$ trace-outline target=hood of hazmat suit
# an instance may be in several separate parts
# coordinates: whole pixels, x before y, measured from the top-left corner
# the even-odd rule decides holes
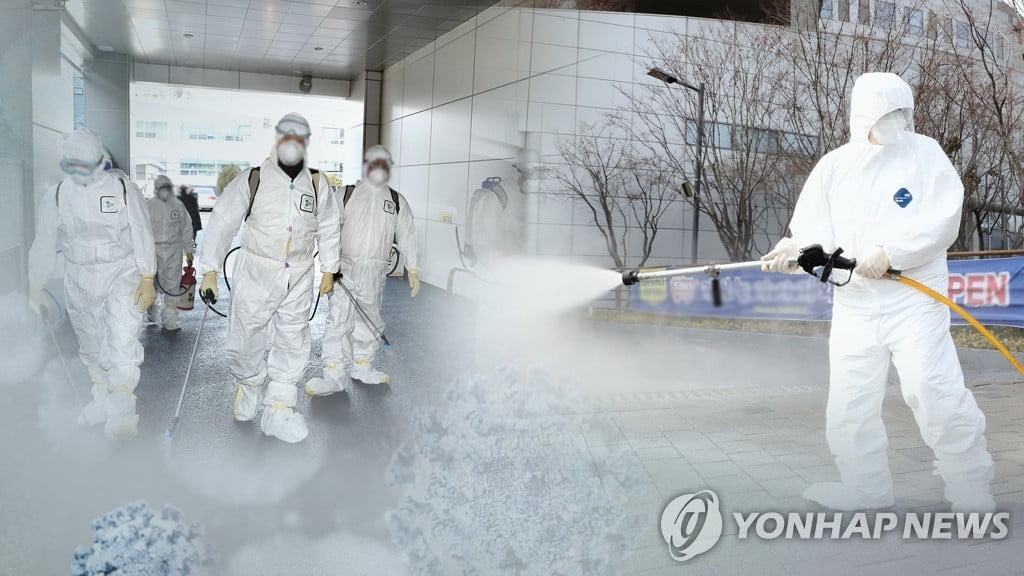
[[[885,278],[874,280],[855,274],[849,285],[835,288],[830,348],[830,382],[826,421],[827,437],[842,478],[842,484],[808,491],[808,497],[828,506],[843,508],[892,504],[892,485],[886,453],[887,441],[881,410],[890,359],[899,373],[903,397],[912,410],[924,440],[935,452],[936,469],[946,482],[945,495],[955,509],[993,506],[988,486],[993,468],[984,437],[985,419],[964,384],[963,375],[949,331],[949,309],[924,294]],[[948,287],[946,252],[958,235],[964,190],[954,166],[936,140],[913,132],[911,88],[894,73],[869,73],[858,78],[852,93],[850,142],[824,156],[813,169],[801,193],[789,228],[798,247],[818,242],[830,250],[842,246],[850,256],[862,258],[881,247],[894,268],[944,294]],[[869,135],[877,131],[885,136],[873,144]]]

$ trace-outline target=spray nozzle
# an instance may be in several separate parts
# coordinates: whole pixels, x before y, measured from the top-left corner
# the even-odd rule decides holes
[[[833,270],[838,269],[852,271],[857,265],[856,259],[849,258],[842,256],[843,248],[838,248],[832,253],[826,252],[820,244],[812,244],[800,250],[800,255],[797,260],[799,267],[809,274],[818,278],[822,283],[826,282],[836,286],[844,286],[850,282],[849,278],[843,282],[837,282],[832,279]]]
[[[632,270],[628,270],[622,273],[622,281],[623,285],[628,286],[634,285],[639,282],[639,278],[640,270],[636,269]]]

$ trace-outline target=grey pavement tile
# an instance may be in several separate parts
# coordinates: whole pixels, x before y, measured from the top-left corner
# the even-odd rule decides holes
[[[809,485],[807,481],[798,477],[793,478],[786,478],[759,480],[758,483],[767,491],[778,498],[786,498],[796,496],[800,496]]]
[[[747,466],[743,466],[743,471],[756,480],[766,480],[786,478],[792,478],[797,476],[793,469],[783,464],[776,463],[770,464],[763,464]]]
[[[687,450],[683,455],[686,460],[692,464],[730,461],[730,456],[717,449],[710,449],[706,450]]]
[[[760,450],[759,446],[752,440],[734,440],[732,441],[716,442],[717,447],[727,454],[732,454],[756,451]]]
[[[716,477],[711,479],[701,479],[705,486],[715,491],[723,500],[740,493],[764,491],[764,488],[757,482],[745,474],[741,473],[736,475]]]
[[[670,444],[663,446],[644,448],[639,448],[635,449],[635,453],[639,457],[641,461],[648,461],[663,460],[678,459],[680,456],[679,452]]]
[[[742,468],[738,465],[731,461],[725,461],[723,462],[713,462],[697,463],[693,464],[693,468],[697,471],[700,476],[706,479],[711,479],[724,476],[736,476],[744,473]]]
[[[807,467],[793,468],[794,472],[809,483],[821,482],[839,481],[839,474],[837,468],[831,464],[812,466]]]
[[[776,463],[775,458],[770,454],[763,450],[759,449],[755,451],[736,453],[729,455],[730,459],[741,466],[760,465],[771,464]]]
[[[637,449],[671,446],[671,442],[663,435],[655,437],[631,438],[627,435],[628,442],[632,448]]]

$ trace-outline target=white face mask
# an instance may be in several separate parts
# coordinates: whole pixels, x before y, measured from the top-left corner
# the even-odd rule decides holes
[[[286,166],[294,166],[301,162],[305,156],[305,148],[297,142],[293,140],[287,140],[278,145],[277,152],[279,160]]]
[[[882,145],[890,145],[899,142],[907,127],[906,115],[903,110],[897,110],[885,115],[875,123],[870,132],[876,143]]]
[[[389,180],[389,174],[387,170],[380,168],[375,168],[368,173],[367,178],[371,184],[379,186],[386,184]]]

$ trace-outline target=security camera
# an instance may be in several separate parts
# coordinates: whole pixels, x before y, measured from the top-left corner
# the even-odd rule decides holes
[[[311,75],[304,75],[299,83],[299,87],[300,91],[304,94],[308,94],[311,92],[313,84]]]

